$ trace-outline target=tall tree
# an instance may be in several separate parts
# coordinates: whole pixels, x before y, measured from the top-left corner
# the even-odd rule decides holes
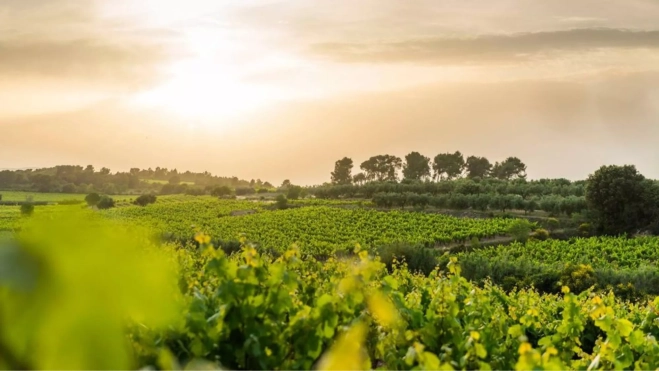
[[[345,157],[335,162],[335,166],[334,170],[331,174],[331,179],[332,183],[337,184],[348,184],[352,183],[352,176],[353,160],[349,158]]]
[[[492,169],[492,166],[488,159],[484,157],[470,156],[466,159],[465,168],[468,178],[483,178],[488,177]]]
[[[422,155],[418,152],[412,152],[405,156],[405,163],[403,167],[403,178],[411,180],[421,180],[425,178],[430,176],[430,158]]]
[[[377,155],[379,156],[374,156],[363,162],[359,167],[365,172],[367,180],[386,181],[396,181],[398,176],[397,172],[402,166],[402,160],[398,157],[391,155]]]
[[[433,167],[434,175],[435,180],[448,179],[453,179],[461,175],[465,165],[464,157],[460,151],[456,151],[455,153],[445,153],[435,156],[432,167]]]
[[[509,180],[514,178],[518,178],[522,179],[526,178],[526,166],[519,158],[515,157],[509,157],[504,161],[495,163],[494,167],[492,169],[492,176],[499,179],[505,180]]]
[[[610,166],[603,166],[588,178],[586,190],[586,201],[591,212],[594,226],[598,234],[614,235],[625,234],[631,235],[641,229],[645,228],[656,219],[658,189],[656,184],[644,178],[633,165],[619,166],[612,165]]]

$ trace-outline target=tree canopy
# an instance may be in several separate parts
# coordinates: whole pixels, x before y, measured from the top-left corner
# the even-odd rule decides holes
[[[343,157],[345,158],[336,161],[334,170],[331,174],[331,179],[332,183],[337,184],[348,184],[352,183],[352,176],[353,160],[347,157]]]
[[[412,152],[405,156],[405,163],[403,167],[403,178],[409,180],[421,180],[426,178],[430,176],[430,158],[422,155],[418,152]]]
[[[391,155],[377,155],[379,156],[374,156],[363,162],[360,167],[365,173],[367,180],[386,181],[397,181],[398,177],[397,171],[402,167],[402,160],[398,157]]]

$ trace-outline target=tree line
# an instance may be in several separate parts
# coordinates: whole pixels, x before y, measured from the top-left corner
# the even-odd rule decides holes
[[[243,188],[274,188],[271,184],[260,179],[247,181],[236,177],[228,177],[214,176],[208,172],[198,173],[188,171],[180,173],[175,169],[170,170],[166,168],[146,169],[132,168],[127,172],[112,172],[108,167],[97,170],[91,165],[85,167],[76,165],[60,165],[49,168],[0,171],[0,189],[9,190],[19,190],[43,192],[82,193],[100,192],[106,194],[120,194],[132,191],[145,192],[158,192],[162,194],[178,193],[205,194],[216,187],[226,186],[232,189]]]
[[[381,182],[386,181],[397,182],[401,173],[403,180],[415,181],[434,180],[432,181],[449,180],[464,177],[471,179],[490,177],[503,180],[520,179],[526,178],[526,166],[518,157],[509,157],[502,161],[492,164],[486,157],[469,156],[465,159],[464,155],[459,151],[452,153],[443,153],[436,155],[433,159],[414,151],[406,155],[404,160],[396,156],[386,154],[373,156],[360,164],[361,172],[353,175],[354,162],[351,158],[345,157],[335,162],[334,171],[331,172],[331,184],[360,184],[373,181]]]

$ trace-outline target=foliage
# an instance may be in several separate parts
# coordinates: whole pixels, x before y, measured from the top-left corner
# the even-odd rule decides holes
[[[492,171],[492,166],[488,159],[484,157],[470,156],[466,160],[464,168],[466,172],[467,177],[472,179],[477,178],[484,178],[490,175],[491,169]]]
[[[509,157],[504,161],[500,162],[496,162],[492,169],[492,176],[499,179],[505,180],[509,180],[513,178],[526,178],[526,166],[519,158],[515,157]]]
[[[377,155],[379,156],[374,156],[363,162],[360,167],[364,172],[367,180],[386,181],[396,181],[398,177],[397,172],[402,166],[402,160],[398,157],[391,155]]]
[[[279,209],[286,209],[288,206],[288,200],[285,195],[281,194],[280,194],[276,197],[275,202],[276,200],[276,207]]]
[[[35,218],[24,227],[16,244],[0,246],[0,355],[0,369],[126,369],[139,367],[129,350],[130,343],[125,335],[128,325],[136,324],[151,329],[175,323],[181,312],[180,300],[176,288],[176,270],[171,258],[166,257],[163,250],[147,245],[141,234],[118,225],[110,225],[86,214],[72,216],[59,213],[56,218]]]
[[[22,204],[20,208],[21,214],[24,215],[29,216],[33,214],[34,210],[34,205],[30,203],[24,203],[26,204]]]
[[[100,197],[100,199],[96,205],[98,209],[107,209],[111,208],[115,206],[115,200],[110,197],[106,195],[104,195]]]
[[[160,202],[148,208],[124,207],[111,210],[107,215],[151,227],[163,235],[176,240],[189,241],[195,233],[192,226],[209,234],[213,239],[236,240],[242,235],[264,249],[277,249],[297,243],[302,251],[310,253],[328,254],[338,250],[351,250],[355,243],[371,248],[386,244],[405,242],[432,247],[457,241],[467,241],[473,237],[490,237],[504,234],[513,220],[459,218],[438,214],[411,213],[394,211],[384,212],[361,208],[350,209],[324,206],[312,206],[233,217],[224,217],[233,211],[259,209],[261,204],[257,202],[208,199],[197,202]]]
[[[405,162],[403,166],[403,178],[406,180],[421,180],[425,179],[430,176],[430,158],[424,156],[417,152],[412,152],[405,156]]]
[[[136,198],[134,202],[135,205],[144,206],[155,203],[157,199],[157,197],[153,194],[145,194]]]
[[[299,199],[303,192],[303,188],[300,186],[292,185],[288,188],[286,197],[289,199],[294,200]]]
[[[538,228],[533,232],[532,237],[535,239],[543,241],[549,239],[550,234],[548,233],[550,232],[545,229],[541,228]]]
[[[457,151],[454,154],[446,153],[435,155],[432,166],[435,180],[448,179],[453,179],[459,177],[462,173],[465,163],[464,157],[461,152]]]
[[[352,183],[352,177],[351,173],[353,166],[353,160],[345,156],[343,159],[336,161],[334,170],[331,174],[331,180],[333,184],[348,184]]]
[[[534,228],[534,224],[530,223],[527,219],[515,219],[509,226],[507,231],[516,241],[525,242],[528,238],[530,233]]]
[[[655,184],[646,180],[632,165],[620,166],[610,165],[612,166],[603,166],[588,177],[586,198],[589,208],[593,213],[593,226],[597,234],[615,235],[624,234],[630,235],[648,226],[657,214],[658,203],[656,198],[659,193]]]
[[[101,196],[97,193],[89,193],[85,198],[85,200],[89,206],[96,206],[99,202],[101,200]]]

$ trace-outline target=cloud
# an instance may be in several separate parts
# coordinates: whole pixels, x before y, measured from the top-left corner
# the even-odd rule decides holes
[[[470,38],[435,38],[415,39],[393,42],[371,43],[321,43],[313,44],[310,49],[311,53],[318,56],[342,62],[364,62],[368,63],[391,62],[410,62],[436,64],[466,64],[511,63],[533,60],[538,55],[559,52],[584,52],[606,48],[659,48],[659,30],[641,31],[623,29],[594,28],[590,29],[575,29],[559,31],[488,35],[482,35]]]
[[[169,56],[169,52],[161,45],[136,42],[113,42],[103,39],[85,38],[71,41],[48,40],[12,41],[0,42],[0,78],[5,77],[19,78],[21,77],[52,78],[82,81],[93,79],[94,84],[117,86],[131,86],[142,85],[151,81],[155,76],[157,71],[155,67]]]

